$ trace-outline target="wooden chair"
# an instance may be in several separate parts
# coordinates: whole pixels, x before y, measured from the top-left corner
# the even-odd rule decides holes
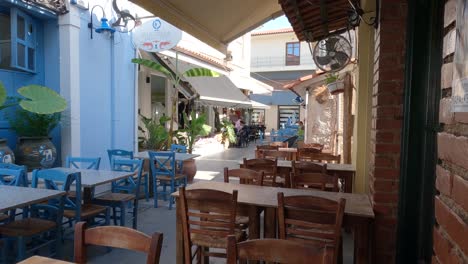
[[[264,150],[278,150],[278,146],[263,145],[260,145],[256,146],[255,154],[255,158],[260,158],[260,152]]]
[[[169,209],[171,209],[174,202],[174,198],[170,195],[176,191],[178,187],[186,186],[187,182],[187,176],[177,172],[175,157],[175,152],[160,152],[148,151],[152,175],[154,196],[154,207],[157,208],[158,206],[158,199],[161,194],[164,200],[169,199]],[[162,190],[159,188],[162,187]]]
[[[309,161],[313,161],[327,163],[340,163],[341,161],[341,155],[334,155],[330,153],[320,153],[316,152],[306,149],[302,150],[298,150],[298,159],[304,161],[304,160]]]
[[[171,151],[177,153],[187,153],[187,147],[184,145],[171,144],[170,152]],[[182,174],[183,170],[183,161],[178,161],[177,163],[176,161],[177,171],[178,173]]]
[[[313,244],[305,244],[301,242],[278,239],[262,239],[250,240],[243,242],[237,243],[235,236],[229,236],[228,239],[227,260],[227,264],[237,264],[239,260],[260,261],[279,263],[302,264],[333,264],[333,252],[331,248],[319,243]]]
[[[87,263],[87,245],[93,245],[125,249],[142,252],[147,254],[146,264],[158,264],[160,257],[163,239],[163,233],[154,233],[151,237],[139,231],[125,227],[113,226],[98,227],[86,229],[86,222],[78,222],[75,227],[75,232],[74,253],[75,257],[74,261],[79,264],[83,264]]]
[[[293,174],[306,173],[322,173],[326,174],[327,172],[327,164],[322,164],[306,161],[292,161],[292,172]]]
[[[73,157],[67,156],[66,159],[66,167],[71,168],[82,169],[99,170],[100,163],[101,159],[100,157],[94,158]]]
[[[59,190],[69,192],[73,184],[75,185],[76,193],[76,197],[72,198],[66,196],[64,203],[64,211],[63,215],[69,220],[63,224],[77,222],[84,220],[91,220],[99,216],[103,216],[105,220],[101,223],[108,226],[110,217],[110,212],[108,207],[87,203],[83,204],[81,181],[81,175],[79,172],[73,173],[69,173],[59,169],[48,169],[44,170],[33,170],[32,187],[36,189],[40,180],[44,181],[46,189]]]
[[[274,141],[276,142],[272,142],[271,141],[270,146],[275,146],[281,148],[286,148],[288,147],[288,143],[286,142],[278,141]]]
[[[27,169],[26,166],[19,165],[8,163],[0,163],[0,185],[15,186],[28,187]],[[0,213],[0,223],[5,222],[9,220],[13,221],[16,216],[21,214],[25,217],[27,216],[27,212],[23,208],[22,213],[16,213],[16,208],[9,211],[8,215],[6,214]]]
[[[316,158],[317,156],[317,154],[321,152],[319,149],[313,148],[298,148],[297,153],[297,160],[300,161],[313,161],[319,162],[321,161]]]
[[[324,146],[323,144],[315,143],[304,143],[303,141],[299,141],[298,144],[298,148],[313,148],[319,150],[321,153],[323,150]]]
[[[337,263],[339,258],[341,259],[342,253],[342,248],[341,231],[345,205],[346,201],[342,197],[338,202],[333,200],[312,196],[293,196],[285,197],[281,191],[278,195],[278,215],[279,237],[281,239],[296,240],[303,243],[307,243],[312,241],[312,243],[321,242],[331,246],[333,250],[334,259],[333,263]]]
[[[328,191],[337,192],[339,191],[338,181],[338,177],[325,174],[321,172],[310,172],[306,173],[295,173],[291,175],[291,187],[297,189],[316,189],[324,191]]]
[[[247,160],[245,157],[243,160],[243,166],[244,168],[253,170],[259,172],[263,172],[264,174],[263,181],[263,185],[272,186],[276,186],[281,185],[281,180],[283,180],[284,179],[277,179],[277,160],[265,159],[251,159]],[[284,180],[283,182],[284,185]]]
[[[245,239],[245,233],[236,229],[237,193],[235,189],[232,194],[220,191],[199,189],[195,190],[186,190],[182,187],[179,191],[181,201],[182,219],[184,242],[185,264],[192,263],[193,256],[197,256],[199,264],[203,258],[211,257],[221,257],[225,258],[226,254],[218,252],[210,252],[209,248],[223,249],[227,249],[227,236],[234,235],[236,241],[241,241]],[[192,246],[196,247],[195,254],[192,255]]]
[[[258,153],[258,158],[267,159],[288,160],[291,160],[291,153],[289,152],[274,150],[259,150]]]
[[[227,166],[224,169],[224,182],[229,183],[229,178],[232,177],[238,178],[240,184],[244,184],[257,185],[262,186],[263,182],[264,172],[259,172],[249,169],[243,168],[237,169],[233,169],[229,170]]]
[[[128,168],[128,170],[133,172],[137,175],[136,184],[131,193],[106,193],[97,197],[93,199],[93,203],[106,206],[110,206],[113,210],[113,214],[114,224],[117,224],[117,219],[120,219],[120,225],[125,227],[126,219],[127,208],[131,202],[133,202],[132,209],[132,216],[133,220],[132,227],[137,230],[138,212],[138,204],[140,189],[135,186],[141,186],[141,182],[143,171],[143,160],[135,159],[133,160],[114,160],[114,165]],[[117,208],[119,208],[119,215],[117,215]]]

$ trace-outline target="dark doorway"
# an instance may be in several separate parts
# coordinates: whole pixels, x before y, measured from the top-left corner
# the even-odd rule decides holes
[[[417,0],[408,2],[407,41],[406,53],[405,76],[404,124],[402,138],[400,189],[398,220],[397,245],[397,263],[430,263],[432,255],[432,231],[434,219],[435,169],[437,158],[436,138],[439,124],[438,119],[440,92],[440,74],[442,62],[443,12],[444,1],[429,1]]]

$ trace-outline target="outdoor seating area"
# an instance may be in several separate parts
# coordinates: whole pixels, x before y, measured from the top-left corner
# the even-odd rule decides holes
[[[116,149],[107,151],[111,170],[100,170],[101,158],[67,157],[66,167],[36,170],[28,173],[24,166],[11,165],[1,170],[2,180],[0,195],[2,219],[0,230],[2,245],[1,263],[45,263],[49,261],[62,260],[78,263],[88,263],[87,248],[91,245],[114,248],[124,248],[146,254],[147,263],[158,263],[159,256],[170,259],[164,251],[173,246],[173,263],[201,262],[212,263],[231,263],[236,255],[236,247],[242,248],[251,241],[273,246],[281,240],[291,241],[291,245],[306,238],[307,250],[304,256],[326,256],[323,263],[343,263],[343,238],[345,230],[354,230],[354,257],[368,263],[368,237],[355,235],[370,232],[373,215],[368,198],[362,195],[346,193],[336,173],[340,164],[289,160],[270,156],[255,158],[259,150],[268,149],[270,145],[258,145],[243,149],[232,149],[241,151],[249,157],[238,163],[234,162],[223,168],[216,164],[219,176],[212,180],[198,180],[191,184],[187,182],[178,164],[182,161],[200,155],[177,152],[177,146],[173,146],[173,151],[157,152],[150,151],[137,153]],[[145,219],[148,210],[164,210],[167,221],[173,221],[176,232],[167,232],[163,226],[151,233],[146,234],[139,231],[143,222],[147,229],[148,223],[157,224],[157,219]],[[107,254],[114,255],[113,250],[107,250],[99,255],[105,259]],[[161,247],[166,238],[176,243]],[[109,186],[105,192],[98,193],[99,186]],[[276,144],[272,144],[277,153],[282,153]],[[239,251],[239,258],[250,258]],[[149,185],[144,184],[143,177],[148,177]],[[146,191],[154,199],[147,199]],[[213,158],[208,155],[207,162]]]

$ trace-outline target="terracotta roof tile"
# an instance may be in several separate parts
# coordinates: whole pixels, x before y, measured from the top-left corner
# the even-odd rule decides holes
[[[199,52],[179,46],[174,47],[176,48],[172,48],[175,50],[196,58],[220,68],[221,68],[227,71],[232,71],[233,69],[225,64],[224,60],[218,59],[200,52]]]
[[[259,31],[255,31],[251,33],[251,36],[267,35],[280,34],[285,33],[289,33],[294,32],[292,27],[288,28],[278,29],[271,30]]]

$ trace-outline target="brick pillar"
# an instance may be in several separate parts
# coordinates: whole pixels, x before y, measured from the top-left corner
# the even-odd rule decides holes
[[[374,76],[372,106],[371,148],[370,153],[369,188],[374,210],[376,216],[375,223],[374,263],[395,263],[396,233],[398,198],[398,191],[400,171],[400,149],[403,120],[403,103],[406,27],[407,1],[381,0],[380,9],[380,23],[375,35]]]
[[[435,198],[435,215],[436,221],[433,233],[433,248],[434,254],[432,263],[468,263],[468,147],[468,113],[452,113],[451,106],[452,80],[455,73],[453,69],[453,58],[455,37],[456,7],[457,0],[449,0],[445,4],[443,54],[444,63],[441,70],[441,79],[442,97],[440,103],[439,121],[442,125],[443,131],[438,134],[438,150],[439,164],[436,170],[436,184],[437,194]]]

